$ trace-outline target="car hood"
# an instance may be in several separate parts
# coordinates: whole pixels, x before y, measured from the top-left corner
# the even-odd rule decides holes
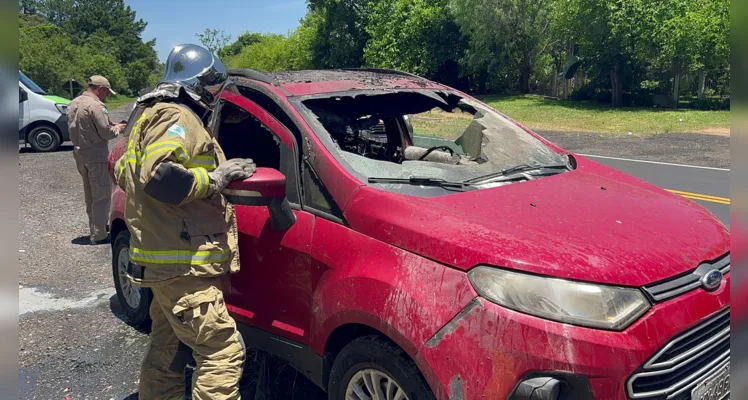
[[[695,268],[701,262],[713,259],[729,251],[730,241],[728,229],[709,212],[695,203],[588,159],[578,158],[578,167],[573,171],[526,182],[429,198],[402,195],[364,186],[357,191],[345,209],[346,220],[355,231],[436,261],[464,270],[483,264],[563,278],[627,286],[639,286],[666,279]]]

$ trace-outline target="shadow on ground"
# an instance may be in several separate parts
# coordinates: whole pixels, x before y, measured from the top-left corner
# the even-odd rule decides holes
[[[150,333],[150,325],[143,327],[136,325],[131,321],[129,319],[123,310],[119,302],[117,295],[116,294],[109,298],[110,309],[113,315],[137,331],[141,333],[148,334]]]
[[[88,235],[83,235],[85,236],[80,236],[75,238],[71,240],[71,243],[75,245],[82,245],[89,246],[91,242],[90,241],[90,236]]]
[[[251,400],[323,400],[327,399],[326,394],[300,373],[284,361],[260,351],[248,349],[248,355],[240,387],[240,392],[242,399]],[[190,367],[185,370],[186,386],[186,395],[185,400],[192,400],[190,390],[193,371]],[[133,393],[122,400],[139,400],[138,394]]]
[[[286,361],[252,348],[247,348],[247,361],[246,361],[240,387],[241,399],[256,400],[327,400],[326,394],[307,378],[296,370]],[[110,310],[119,319],[140,332],[146,334],[150,331],[150,327],[146,330],[138,328],[130,322],[122,310],[116,295],[110,298]],[[193,370],[189,367],[185,369],[186,387],[186,393],[190,392]],[[134,393],[122,400],[138,400],[138,394]],[[192,396],[188,394],[184,400],[191,400]]]

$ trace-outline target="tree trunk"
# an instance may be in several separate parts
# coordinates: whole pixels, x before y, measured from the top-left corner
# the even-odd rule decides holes
[[[698,97],[699,101],[703,99],[705,94],[706,74],[706,70],[701,70],[699,73]]]
[[[552,79],[552,97],[556,97],[558,92],[557,91],[557,87],[558,71],[554,69],[554,73]]]
[[[530,80],[531,72],[530,74],[530,69],[527,67],[523,67],[521,73],[520,89],[521,93],[526,94],[530,92],[529,82]]]
[[[620,80],[620,64],[615,64],[611,71],[611,104],[614,106],[620,106],[622,103],[622,84]]]
[[[673,94],[673,104],[674,108],[678,108],[679,106],[680,82],[682,77],[682,73],[679,71],[675,73],[674,81]]]
[[[520,89],[521,93],[526,94],[530,92],[530,81],[532,70],[531,62],[529,56],[525,56],[523,62],[521,73]]]

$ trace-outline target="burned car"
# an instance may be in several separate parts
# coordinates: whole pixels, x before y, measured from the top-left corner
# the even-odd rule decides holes
[[[241,272],[225,278],[225,300],[247,343],[286,360],[335,399],[685,399],[729,393],[730,343],[730,238],[728,229],[702,206],[633,177],[557,147],[474,97],[421,77],[390,70],[299,71],[264,74],[248,70],[232,70],[233,85],[226,90],[210,124],[228,157],[252,158],[265,173],[255,179],[275,179],[295,219],[279,228],[268,207],[237,204]],[[132,267],[128,257],[129,237],[124,221],[124,193],[113,184],[111,217],[114,278],[120,304],[134,323],[147,323],[150,292],[132,287],[122,273]],[[110,162],[116,162],[126,146],[124,139],[111,151]]]

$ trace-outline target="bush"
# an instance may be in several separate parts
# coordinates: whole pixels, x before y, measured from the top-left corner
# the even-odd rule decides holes
[[[266,72],[308,69],[313,68],[310,38],[303,29],[297,29],[288,35],[272,34],[262,34],[260,40],[243,48],[238,55],[225,57],[224,63],[230,68],[246,68]]]
[[[702,99],[694,99],[691,104],[692,108],[700,110],[730,110],[730,99],[728,95],[724,98],[706,97]]]

